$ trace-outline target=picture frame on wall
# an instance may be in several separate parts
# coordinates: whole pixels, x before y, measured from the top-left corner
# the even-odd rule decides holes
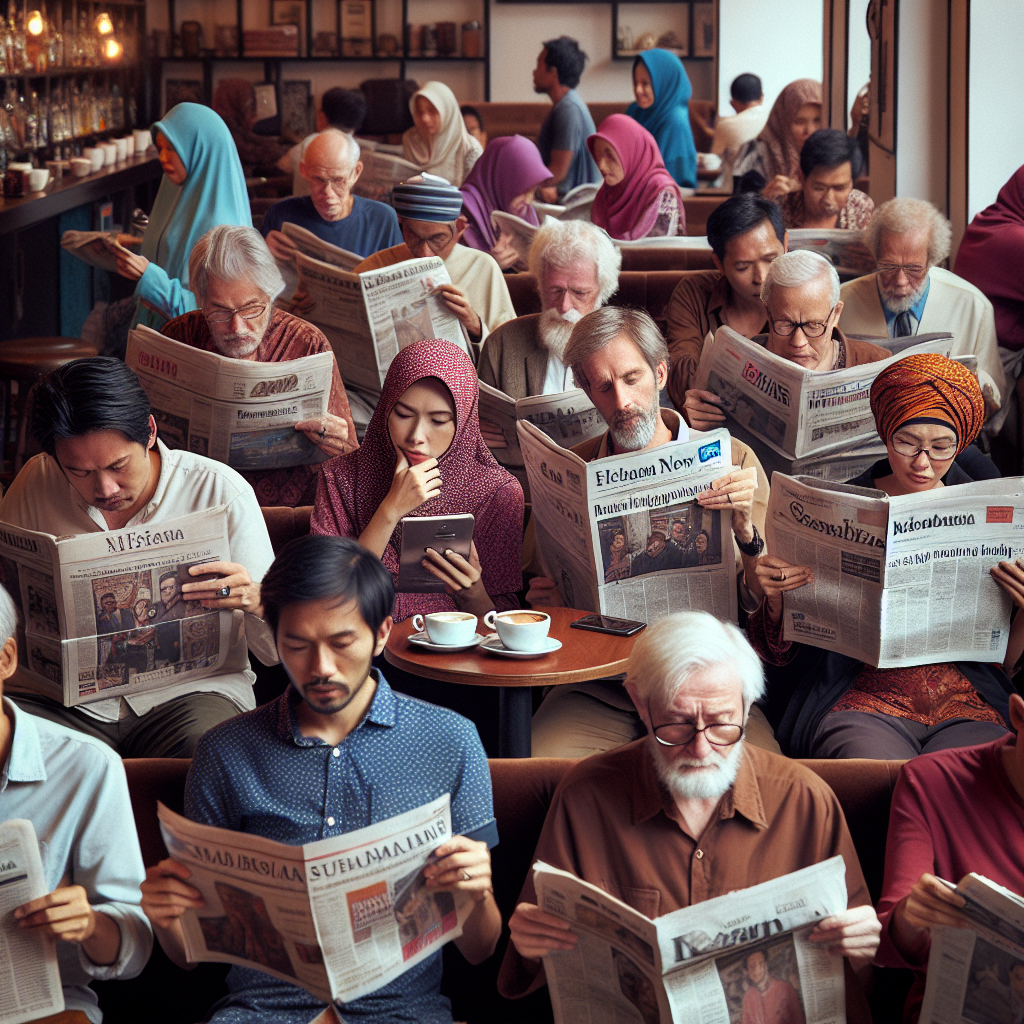
[[[375,21],[374,16],[373,0],[338,0],[339,13],[341,53],[346,57],[369,57],[374,55],[373,46]]]
[[[281,83],[281,136],[299,142],[313,131],[311,98],[312,92],[310,80],[286,80]]]
[[[712,58],[716,56],[717,45],[716,12],[714,3],[702,2],[692,4],[691,56]]]
[[[307,44],[306,15],[306,5],[304,0],[270,0],[270,26],[293,25],[298,27],[299,43],[299,56],[305,56]]]

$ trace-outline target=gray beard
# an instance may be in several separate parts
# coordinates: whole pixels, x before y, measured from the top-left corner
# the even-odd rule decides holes
[[[741,759],[743,740],[738,741],[724,756],[714,751],[700,764],[714,767],[682,766],[668,763],[656,741],[651,738],[649,742],[655,770],[660,781],[674,798],[686,800],[708,800],[720,798],[735,782]]]
[[[543,310],[538,321],[538,331],[542,345],[549,352],[561,360],[571,336],[575,324],[582,318],[575,309],[564,315],[559,314],[554,308]],[[574,314],[576,319],[567,319]]]
[[[928,280],[927,275],[920,287],[909,295],[902,298],[892,298],[881,288],[881,293],[886,306],[890,311],[898,314],[910,310],[923,296],[928,286]]]
[[[243,358],[253,353],[260,345],[262,338],[251,335],[235,336],[225,339],[214,339],[215,347],[222,356],[233,358]]]
[[[647,447],[653,440],[660,414],[656,391],[653,405],[636,419],[631,418],[628,425],[623,426],[618,424],[618,415],[609,426],[609,430],[616,449],[627,452],[639,451]]]

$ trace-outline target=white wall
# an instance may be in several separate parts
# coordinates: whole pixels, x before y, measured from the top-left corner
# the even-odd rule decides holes
[[[718,108],[721,113],[729,113],[730,83],[741,73],[755,73],[762,79],[766,105],[771,106],[781,89],[791,81],[801,78],[821,79],[823,74],[823,6],[821,0],[775,0],[771,3],[748,0],[719,0],[719,55]]]
[[[844,124],[849,128],[850,122],[850,111],[857,93],[870,79],[870,38],[866,25],[866,16],[869,0],[850,0],[849,7],[847,56],[847,99]]]

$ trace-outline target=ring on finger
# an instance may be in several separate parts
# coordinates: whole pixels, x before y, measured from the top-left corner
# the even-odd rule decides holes
[[[786,576],[784,571],[780,571],[779,577],[776,577],[776,581],[780,582],[784,582],[786,580]]]
[[[462,872],[462,881],[468,881],[472,879],[472,877],[468,871],[469,870],[463,869]]]

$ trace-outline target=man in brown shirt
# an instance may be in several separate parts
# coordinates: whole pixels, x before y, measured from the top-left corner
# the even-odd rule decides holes
[[[725,324],[748,338],[767,330],[766,315],[760,296],[761,285],[772,261],[788,249],[788,241],[780,210],[773,202],[753,193],[742,193],[725,201],[707,219],[707,236],[716,270],[692,272],[685,275],[676,287],[666,308],[667,336],[671,358],[667,390],[676,408],[681,410],[707,336]]]
[[[743,735],[751,705],[764,693],[763,670],[756,654],[735,626],[700,612],[684,612],[665,617],[640,636],[630,659],[625,686],[648,732],[644,738],[579,762],[564,778],[554,796],[536,850],[536,858],[596,885],[651,918],[842,855],[846,865],[848,908],[820,922],[810,941],[847,958],[847,1021],[870,1020],[854,971],[870,963],[879,944],[880,928],[841,808],[831,789],[811,771],[792,761],[745,744]],[[578,938],[566,922],[539,909],[531,876],[510,921],[511,940],[497,981],[500,994],[515,999],[545,984],[542,958],[550,952],[573,948]]]
[[[332,350],[328,340],[316,326],[272,306],[285,284],[266,243],[255,229],[222,224],[201,237],[190,255],[189,278],[200,308],[167,322],[160,333],[177,341],[227,357],[265,362],[287,361]],[[344,384],[332,353],[332,384],[327,414],[295,424],[297,428],[328,457],[354,449],[358,443]],[[283,468],[241,471],[241,475],[251,484],[261,506],[313,504],[320,463]]]

